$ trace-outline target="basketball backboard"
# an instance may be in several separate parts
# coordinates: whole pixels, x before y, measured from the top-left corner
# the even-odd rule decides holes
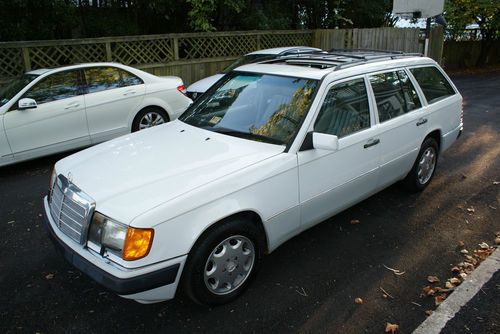
[[[393,15],[398,16],[404,18],[426,18],[433,17],[437,15],[442,14],[444,9],[444,0],[393,0]]]

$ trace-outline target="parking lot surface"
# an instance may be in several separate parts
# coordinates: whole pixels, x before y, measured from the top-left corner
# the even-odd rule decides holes
[[[47,190],[52,165],[65,155],[53,156],[0,169],[0,225],[2,229],[0,241],[0,333],[75,333],[146,332],[150,333],[213,332],[223,333],[246,332],[302,332],[383,333],[386,322],[398,324],[402,333],[409,333],[426,318],[425,311],[435,309],[434,299],[419,297],[428,275],[436,275],[443,281],[451,276],[450,267],[463,259],[458,246],[461,240],[470,251],[483,241],[492,244],[499,227],[500,201],[499,193],[500,169],[500,76],[497,72],[483,75],[462,75],[453,78],[465,100],[465,132],[455,145],[440,158],[434,180],[422,194],[409,194],[397,185],[391,187],[292,239],[264,259],[261,269],[250,288],[235,302],[221,307],[207,308],[195,305],[180,294],[175,300],[147,306],[123,299],[107,291],[69,265],[54,249],[43,228],[42,199]],[[492,302],[493,312],[481,313],[481,317],[498,316],[498,303]],[[363,305],[355,304],[354,298],[363,298]],[[405,273],[398,276],[386,267]],[[382,289],[391,296],[384,299]]]

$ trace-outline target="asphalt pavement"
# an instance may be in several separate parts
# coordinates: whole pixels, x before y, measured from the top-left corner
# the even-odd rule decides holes
[[[157,333],[291,333],[384,333],[386,322],[398,324],[401,333],[410,333],[426,319],[425,311],[436,309],[433,298],[420,296],[428,275],[435,275],[444,280],[451,276],[450,267],[463,260],[459,245],[461,240],[467,249],[475,249],[480,242],[492,243],[500,226],[498,217],[500,212],[499,185],[494,181],[500,181],[500,72],[477,75],[461,75],[453,78],[465,100],[465,132],[456,144],[440,158],[435,177],[430,186],[421,194],[409,194],[396,184],[294,238],[266,257],[256,278],[246,293],[233,303],[215,308],[198,307],[181,295],[171,301],[149,305],[143,305],[114,295],[74,269],[54,249],[43,228],[42,199],[47,190],[52,165],[66,154],[53,156],[0,169],[0,333],[134,333],[138,332]],[[497,333],[498,326],[473,326],[472,321],[499,324],[498,272],[476,297],[460,311],[461,324],[445,328],[446,333]],[[385,267],[405,272],[399,276]],[[360,306],[353,301],[358,297],[364,301]],[[351,220],[359,220],[359,224],[351,224]]]

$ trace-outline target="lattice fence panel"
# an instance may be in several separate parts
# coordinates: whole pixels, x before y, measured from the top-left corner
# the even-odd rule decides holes
[[[83,44],[81,45],[60,45],[54,46],[32,47],[29,49],[29,53],[31,62],[31,68],[33,69],[66,65],[89,62],[99,62],[106,61],[106,55],[105,44]]]
[[[174,54],[173,41],[170,39],[154,39],[150,40],[140,40],[134,41],[116,42],[112,44],[112,60],[128,65],[141,64],[164,63],[169,62],[174,60]]]
[[[257,35],[229,35],[227,36],[201,37],[188,37],[179,39],[179,58],[187,60],[192,59],[211,58],[237,56],[253,51],[257,48]]]
[[[263,49],[278,47],[293,46],[308,46],[312,45],[313,34],[308,32],[309,33],[300,33],[278,34],[268,34],[260,36],[260,48]]]
[[[5,78],[18,76],[24,72],[24,66],[22,53],[21,48],[0,48],[0,78]]]

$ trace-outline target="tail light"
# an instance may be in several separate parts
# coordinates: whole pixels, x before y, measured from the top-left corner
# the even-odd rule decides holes
[[[177,87],[177,90],[183,94],[186,95],[186,91],[187,93],[185,86],[183,85],[181,85]]]

